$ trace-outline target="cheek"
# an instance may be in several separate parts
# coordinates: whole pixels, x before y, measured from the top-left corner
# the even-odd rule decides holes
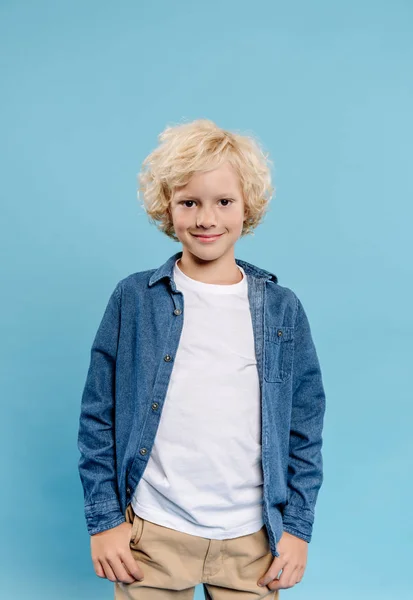
[[[173,221],[175,230],[179,232],[182,231],[182,232],[186,230],[191,224],[191,218],[187,216],[189,215],[178,214],[180,215],[175,215]]]
[[[237,229],[242,228],[243,224],[244,215],[241,213],[232,215],[227,219],[226,223],[229,228],[233,229]]]

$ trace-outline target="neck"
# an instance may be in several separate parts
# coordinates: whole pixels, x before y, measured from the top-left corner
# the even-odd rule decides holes
[[[236,263],[234,256],[230,257],[223,256],[215,260],[203,260],[193,255],[184,252],[178,262],[178,266],[184,274],[193,279],[205,283],[224,285],[231,285],[239,282],[243,279],[243,275]]]

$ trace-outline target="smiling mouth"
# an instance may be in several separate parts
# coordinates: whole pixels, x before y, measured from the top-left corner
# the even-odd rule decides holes
[[[197,234],[191,234],[195,237],[201,238],[204,239],[214,238],[219,237],[224,234],[205,235]]]

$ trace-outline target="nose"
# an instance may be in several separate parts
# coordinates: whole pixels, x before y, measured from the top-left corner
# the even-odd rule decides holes
[[[196,223],[197,227],[201,227],[208,228],[216,225],[216,217],[213,210],[208,208],[202,208],[197,211],[196,218]]]

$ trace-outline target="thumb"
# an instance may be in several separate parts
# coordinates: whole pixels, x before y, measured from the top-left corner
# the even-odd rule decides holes
[[[283,565],[280,557],[274,557],[274,559],[267,571],[260,578],[257,583],[259,587],[263,587],[267,585],[276,578],[283,567]]]

